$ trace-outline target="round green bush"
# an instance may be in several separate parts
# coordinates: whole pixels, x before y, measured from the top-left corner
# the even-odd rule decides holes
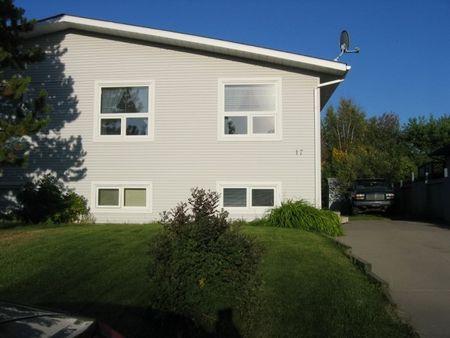
[[[302,200],[298,201],[288,200],[290,201],[282,202],[281,206],[271,210],[266,219],[266,223],[272,226],[278,227],[297,228],[308,231],[317,232],[331,236],[338,236],[343,234],[343,232],[339,216],[333,212],[328,210],[321,210],[314,207]]]
[[[216,320],[218,311],[225,309],[231,309],[242,318],[248,317],[251,309],[256,306],[256,293],[261,283],[258,267],[262,253],[262,248],[254,238],[241,233],[237,227],[231,227],[227,220],[227,212],[217,210],[219,197],[217,193],[194,188],[188,203],[181,203],[168,213],[163,214],[163,232],[151,243],[149,273],[153,292],[151,298],[152,307],[161,312],[188,318],[201,328],[211,328]]]
[[[87,201],[84,197],[77,194],[71,190],[67,190],[54,176],[46,175],[35,182],[29,182],[24,185],[17,195],[18,208],[15,213],[17,218],[23,222],[28,223],[70,223],[77,222],[89,215],[89,209],[87,205]]]

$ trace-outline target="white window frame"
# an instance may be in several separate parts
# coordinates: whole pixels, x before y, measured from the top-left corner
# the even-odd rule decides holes
[[[92,182],[91,187],[91,210],[94,212],[117,212],[121,213],[138,212],[152,213],[152,195],[153,193],[152,182],[146,181],[98,181],[96,182]],[[142,207],[133,207],[124,205],[124,193],[125,189],[131,189],[146,189],[146,206]],[[98,204],[99,190],[102,189],[119,189],[119,206],[101,206]]]
[[[130,142],[153,141],[154,137],[155,105],[155,84],[153,80],[138,81],[128,80],[123,81],[95,81],[94,97],[94,135],[93,140],[96,142]],[[101,114],[101,98],[102,88],[117,88],[120,87],[148,87],[148,112],[142,113],[121,113]],[[126,122],[127,118],[148,118],[148,135],[126,135]],[[101,119],[121,119],[121,135],[101,135]]]
[[[97,188],[96,186],[95,203],[95,208],[106,209],[120,209],[122,204],[122,195],[120,186],[98,186]],[[118,190],[118,195],[119,193],[118,200],[118,205],[109,205],[107,206],[103,205],[99,205],[98,201],[99,195],[99,190],[101,190],[103,189]]]
[[[218,84],[218,114],[217,133],[219,141],[267,141],[282,140],[282,82],[281,78],[246,78],[232,79],[220,78]],[[276,93],[275,100],[275,111],[238,112],[225,112],[225,85],[254,85],[256,84],[274,84]],[[225,116],[247,116],[247,134],[225,134],[224,125]],[[275,133],[253,133],[253,117],[258,117],[261,116],[273,116],[275,121]]]
[[[220,198],[219,203],[220,207],[227,211],[231,213],[255,213],[262,214],[266,211],[276,207],[280,205],[281,201],[281,182],[247,182],[249,181],[241,182],[237,182],[221,181],[216,183],[216,191],[220,194]],[[245,207],[225,207],[223,199],[223,188],[234,188],[236,189],[245,188],[247,196],[246,200],[247,204]],[[274,189],[274,206],[266,207],[267,206],[255,207],[252,206],[252,189]]]

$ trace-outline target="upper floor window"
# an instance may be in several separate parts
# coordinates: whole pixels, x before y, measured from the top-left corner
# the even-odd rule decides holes
[[[219,139],[226,140],[252,140],[263,139],[272,140],[281,138],[280,79],[262,79],[260,80],[220,80],[220,89],[219,126]]]
[[[153,138],[153,134],[152,129],[153,125],[152,96],[152,84],[148,82],[107,83],[97,83],[97,121],[95,137],[99,140],[105,141],[108,140],[148,140]]]

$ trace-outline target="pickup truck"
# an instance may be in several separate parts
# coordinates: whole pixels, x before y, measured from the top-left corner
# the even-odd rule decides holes
[[[385,212],[393,205],[395,196],[392,186],[386,179],[373,178],[375,179],[360,179],[356,180],[350,194],[352,210],[353,215],[369,211],[378,211]]]

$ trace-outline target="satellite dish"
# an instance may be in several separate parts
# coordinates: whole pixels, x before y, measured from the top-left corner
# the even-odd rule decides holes
[[[350,40],[348,32],[345,30],[344,29],[341,33],[340,38],[340,54],[333,60],[335,61],[339,61],[339,58],[345,53],[359,53],[360,49],[357,47],[355,47],[352,51],[350,48]]]
[[[344,30],[344,31],[341,32],[340,39],[340,46],[341,52],[345,52],[349,48],[350,44],[350,41],[348,32]]]

